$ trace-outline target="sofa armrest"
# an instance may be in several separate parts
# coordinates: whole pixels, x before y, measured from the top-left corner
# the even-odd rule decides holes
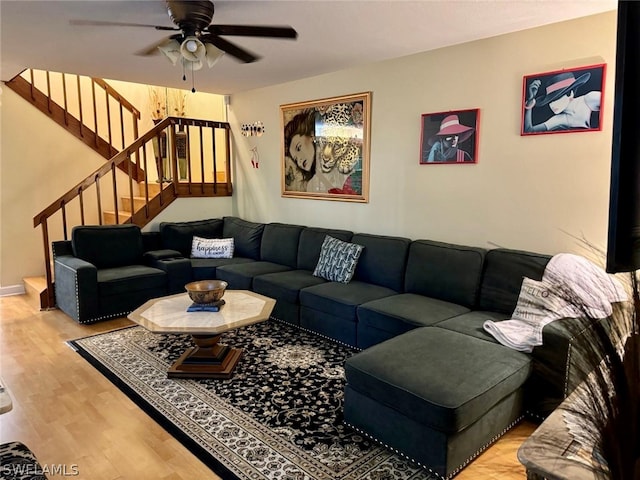
[[[52,242],[52,249],[54,258],[58,256],[66,255],[73,256],[72,242],[69,240],[63,240],[57,241]]]
[[[181,258],[184,256],[179,251],[171,249],[159,249],[159,250],[146,251],[143,255],[146,264],[153,267],[158,268],[154,263],[160,260],[172,258]]]
[[[60,255],[55,257],[54,265],[55,281],[55,296],[58,307],[67,314],[80,323],[86,323],[98,317],[98,301],[97,268],[90,263],[70,255]]]
[[[527,395],[528,409],[530,413],[541,418],[545,418],[585,379],[587,374],[593,369],[602,357],[597,355],[589,345],[597,334],[595,330],[597,327],[604,328],[606,332],[611,318],[607,317],[602,319],[565,318],[551,322],[543,328],[543,345],[533,348],[533,375],[529,382],[529,391]]]
[[[187,283],[191,282],[193,278],[191,261],[187,258],[183,258],[179,251],[172,250],[159,250],[145,253],[145,262],[148,266],[162,270],[167,274],[168,290],[168,294],[185,293],[184,287]]]

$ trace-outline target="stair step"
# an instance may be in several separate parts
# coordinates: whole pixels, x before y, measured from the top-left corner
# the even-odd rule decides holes
[[[149,196],[150,198],[160,193],[161,189],[161,187],[160,183],[153,182],[149,182],[148,184],[148,188]],[[144,182],[140,182],[139,185],[139,190],[143,197],[144,195]],[[164,183],[164,186],[168,185],[168,183]]]
[[[146,203],[146,200],[144,196],[133,196],[134,211],[137,211],[144,207]],[[131,212],[131,202],[130,197],[124,195],[121,199],[121,203],[123,212]],[[154,196],[150,193],[150,199]]]
[[[32,305],[35,308],[39,309],[43,308],[42,297],[46,295],[47,285],[46,278],[43,276],[39,277],[25,277],[23,280],[24,285],[26,294],[28,299],[28,303]]]
[[[120,225],[131,218],[131,214],[121,210],[118,211],[119,222],[116,221],[115,211],[103,211],[103,223],[107,225],[114,225],[120,223]]]

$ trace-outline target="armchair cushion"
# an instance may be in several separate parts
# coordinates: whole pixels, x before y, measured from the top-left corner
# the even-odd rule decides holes
[[[97,271],[97,278],[99,293],[100,297],[111,296],[115,296],[135,291],[153,289],[165,290],[167,280],[165,272],[159,269],[140,265],[131,265],[109,269],[102,269]]]
[[[106,268],[113,268],[126,265],[143,264],[143,244],[141,230],[137,225],[108,225],[78,226],[72,229],[72,246],[74,256],[93,264],[99,269]]]

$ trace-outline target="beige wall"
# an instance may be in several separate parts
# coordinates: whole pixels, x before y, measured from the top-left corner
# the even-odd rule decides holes
[[[240,123],[265,122],[265,136],[245,138],[236,134],[236,214],[257,221],[274,221],[352,229],[358,231],[429,239],[486,247],[500,246],[550,253],[581,250],[574,236],[583,237],[605,249],[606,243],[611,128],[615,58],[615,12],[452,47],[231,96],[230,122],[236,133]],[[366,204],[286,198],[280,196],[281,159],[279,105],[365,91],[372,91],[370,203]],[[520,137],[522,76],[565,68],[604,63],[608,64],[605,92],[603,131]],[[420,123],[421,113],[480,108],[479,164],[475,165],[419,165]],[[250,149],[257,146],[260,156],[260,169],[250,168]]]
[[[485,247],[501,246],[550,253],[582,249],[575,237],[583,237],[605,249],[606,239],[615,46],[615,12],[591,17],[402,58],[232,96],[229,117],[233,127],[234,197],[230,199],[186,199],[175,202],[147,228],[156,229],[158,221],[203,218],[233,214],[257,221],[275,221],[350,229],[356,231],[424,238]],[[80,180],[83,175],[75,173],[78,158],[92,158],[92,169],[102,160],[5,87],[2,94],[0,189],[0,288],[18,284],[26,276],[43,274],[40,231],[32,227],[32,216],[64,192],[63,186]],[[370,203],[365,204],[284,198],[280,195],[281,160],[279,105],[372,90]],[[608,66],[604,102],[604,126],[601,132],[520,137],[520,108],[523,75],[606,62]],[[422,113],[471,108],[481,109],[478,165],[419,165],[420,119]],[[246,138],[240,135],[240,123],[265,123],[266,135]],[[260,168],[251,168],[251,148],[258,147]],[[206,107],[200,118],[214,118]]]
[[[0,294],[13,293],[20,288],[24,277],[44,275],[44,261],[41,228],[33,228],[33,217],[103,163],[104,159],[30,105],[7,87],[3,86],[0,110],[0,268]],[[189,211],[203,212],[197,218],[212,212],[217,216],[231,214],[231,200],[226,199],[195,199],[177,207],[170,206],[160,218],[188,217]],[[190,96],[187,106],[187,114],[195,118],[218,120],[224,120],[226,115],[223,96],[199,93]],[[112,81],[108,81],[111,85],[140,109],[143,116],[139,132],[143,133],[153,126],[148,111],[148,86]],[[49,224],[51,239],[62,239],[60,218],[52,218]],[[128,191],[128,184],[121,183],[119,191]],[[86,202],[91,204],[94,198],[87,198]],[[103,197],[109,197],[108,191]]]

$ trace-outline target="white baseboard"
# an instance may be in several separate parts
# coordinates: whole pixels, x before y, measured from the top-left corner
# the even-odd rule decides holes
[[[14,295],[25,294],[26,292],[24,285],[12,285],[14,286],[0,287],[0,297]]]

